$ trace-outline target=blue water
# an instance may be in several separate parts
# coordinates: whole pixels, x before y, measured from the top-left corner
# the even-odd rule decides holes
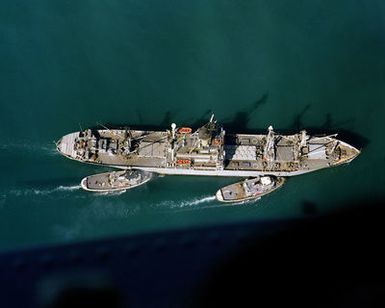
[[[385,1],[283,1],[76,1],[72,0],[58,3],[46,0],[34,1],[4,0],[0,7],[0,250],[171,229],[285,218],[304,218],[346,208],[354,201],[384,196],[385,178],[385,10]],[[90,194],[79,189],[79,182],[84,176],[108,170],[68,160],[55,153],[53,141],[67,133],[100,123],[115,125],[167,127],[171,121],[181,125],[195,126],[208,119],[211,110],[229,130],[241,132],[262,132],[271,123],[277,132],[296,132],[301,128],[308,128],[309,132],[340,132],[343,139],[362,149],[362,154],[349,165],[291,178],[283,188],[259,201],[233,206],[223,206],[212,198],[217,189],[234,181],[230,179],[183,177],[159,177],[144,186],[123,194],[107,195]]]

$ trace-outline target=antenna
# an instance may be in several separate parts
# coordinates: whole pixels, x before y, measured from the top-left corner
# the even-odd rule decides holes
[[[96,122],[97,124],[98,125],[108,130],[109,131],[111,130],[102,124],[98,122]]]
[[[79,126],[81,131],[83,131],[80,121],[78,124]]]
[[[104,128],[110,132],[110,133],[115,134],[115,132],[111,131],[109,128],[102,124],[98,122],[96,122],[97,124],[98,125]]]

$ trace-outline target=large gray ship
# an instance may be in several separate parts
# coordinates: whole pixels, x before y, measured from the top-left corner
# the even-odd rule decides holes
[[[282,177],[292,176],[310,172],[351,162],[360,153],[358,149],[336,138],[336,135],[320,136],[311,136],[304,130],[296,134],[284,135],[275,133],[273,127],[269,127],[266,134],[226,134],[224,129],[216,122],[213,115],[209,122],[203,126],[195,130],[188,127],[178,127],[173,122],[170,128],[163,131],[120,129],[90,129],[65,135],[56,143],[58,152],[69,158],[80,162],[100,165],[123,169],[138,169],[159,174],[172,175],[192,175],[211,176],[252,177],[267,175]]]

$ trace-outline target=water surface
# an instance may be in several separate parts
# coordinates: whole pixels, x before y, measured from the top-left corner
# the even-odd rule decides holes
[[[4,250],[21,247],[172,229],[286,218],[303,218],[349,207],[353,201],[383,196],[385,184],[385,30],[385,1],[339,1],[335,3],[320,1],[166,1],[67,1],[59,3],[48,1],[4,0],[0,6],[0,232],[0,248]],[[212,199],[216,189],[235,180],[230,179],[183,177],[159,177],[144,186],[123,194],[109,195],[90,194],[79,189],[79,182],[85,176],[107,170],[64,159],[55,152],[53,141],[67,133],[100,123],[124,124],[132,127],[148,125],[166,127],[172,121],[180,125],[198,125],[208,118],[211,110],[229,130],[244,132],[262,132],[271,124],[277,132],[293,132],[306,127],[311,132],[340,132],[343,139],[362,149],[362,155],[349,165],[291,178],[283,188],[259,201],[236,206],[223,206]]]

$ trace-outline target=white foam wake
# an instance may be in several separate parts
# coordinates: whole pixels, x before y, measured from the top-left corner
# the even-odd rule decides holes
[[[94,194],[101,196],[118,196],[126,192],[128,190],[120,190],[120,191],[104,192],[97,192]]]
[[[74,185],[72,186],[60,186],[52,190],[53,192],[56,191],[72,191],[80,189],[82,187],[79,185]]]
[[[178,202],[179,201],[172,201],[170,200],[161,202],[160,205],[161,206],[172,208],[183,208],[195,206],[202,204],[211,202],[215,200],[215,196],[205,196],[207,197],[195,198],[195,199]]]
[[[7,151],[15,151],[15,150],[31,152],[42,152],[49,155],[55,155],[59,154],[56,149],[54,144],[51,145],[51,143],[47,144],[37,144],[25,142],[15,142],[13,143],[4,143],[0,145],[0,150]]]
[[[75,185],[73,186],[60,186],[50,189],[36,189],[32,188],[22,189],[15,189],[8,191],[9,192],[4,195],[22,196],[35,195],[49,195],[58,192],[73,191],[77,190],[81,188],[80,185]]]
[[[198,204],[207,203],[212,201],[215,200],[215,196],[207,196],[209,197],[205,197],[198,199],[187,202],[189,206],[198,205]]]

